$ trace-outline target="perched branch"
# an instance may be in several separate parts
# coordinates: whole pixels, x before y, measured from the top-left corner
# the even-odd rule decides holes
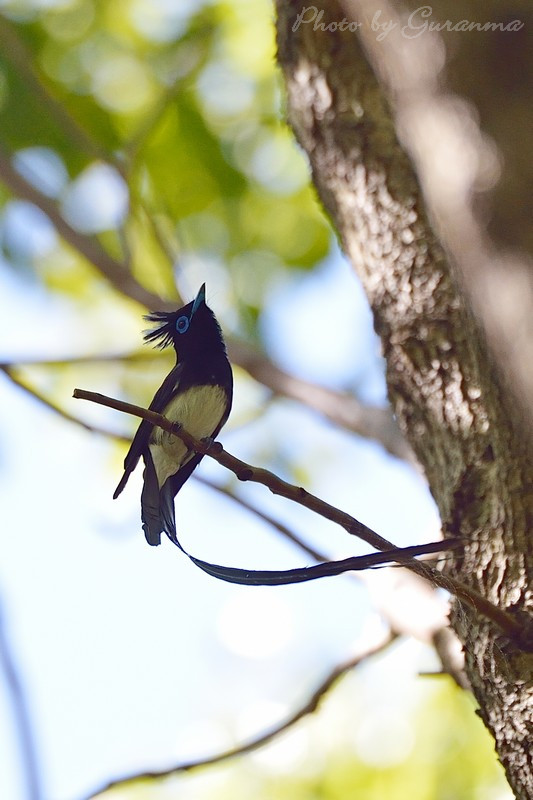
[[[315,712],[324,697],[344,675],[368,659],[383,652],[397,638],[397,634],[393,632],[388,634],[379,644],[336,666],[315,690],[305,704],[284,721],[268,731],[243,744],[210,757],[184,762],[164,770],[140,773],[113,780],[86,795],[82,800],[89,800],[111,789],[128,784],[149,779],[161,779],[199,768],[216,764],[251,752],[263,746],[289,729],[303,718]]]
[[[224,487],[216,484],[198,475],[193,475],[194,480],[228,497],[245,509],[260,518],[309,555],[317,562],[323,562],[328,561],[329,557],[307,543],[286,525],[270,515],[265,513]],[[13,364],[5,364],[0,367],[13,383],[41,403],[66,420],[94,433],[110,437],[116,440],[129,443],[129,438],[123,434],[96,426],[70,414],[60,407],[56,405],[35,389],[28,386],[17,378],[12,371]],[[96,357],[86,356],[40,361],[33,359],[18,363],[24,365],[54,366],[75,363],[90,363],[94,361],[139,360],[158,358],[159,355],[150,350],[124,355],[109,355]],[[396,618],[394,623],[400,633],[411,633],[406,622],[404,627],[401,621]],[[388,619],[387,608],[380,607],[380,612]],[[361,580],[361,575],[352,572],[353,579]],[[409,576],[413,581],[416,576]]]
[[[253,467],[226,452],[220,443],[209,440],[198,441],[182,428],[155,412],[96,393],[75,388],[73,397],[88,400],[144,419],[181,439],[189,449],[209,456],[234,473],[240,480],[257,482],[266,486],[273,493],[287,498],[340,525],[349,533],[362,539],[379,550],[395,550],[394,545],[356,519],[334,507],[303,489],[292,485],[265,469]],[[531,632],[506,612],[491,603],[477,592],[453,578],[444,576],[427,565],[399,555],[395,560],[436,585],[450,592],[496,624],[510,639],[525,649],[531,649]]]

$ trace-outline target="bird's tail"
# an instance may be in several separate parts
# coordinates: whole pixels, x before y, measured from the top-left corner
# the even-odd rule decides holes
[[[163,525],[163,529],[169,538],[174,541],[176,540],[175,510],[174,503],[174,492],[170,480],[167,480],[160,491],[159,500],[159,509]]]
[[[176,534],[174,504],[174,493],[171,481],[167,480],[160,490],[156,473],[149,449],[145,456],[144,484],[141,496],[141,516],[146,540],[151,545],[155,546],[161,544],[161,533],[165,532],[171,539],[176,540]]]

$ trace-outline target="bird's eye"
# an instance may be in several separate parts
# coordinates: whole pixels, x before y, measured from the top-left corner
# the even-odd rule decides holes
[[[178,333],[182,334],[186,332],[189,326],[189,319],[185,316],[180,316],[176,322],[176,329]]]

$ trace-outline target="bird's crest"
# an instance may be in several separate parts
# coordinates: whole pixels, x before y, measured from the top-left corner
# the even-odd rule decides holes
[[[201,287],[195,299],[186,305],[174,312],[170,312],[156,311],[144,316],[144,319],[150,322],[158,323],[158,327],[143,332],[143,337],[146,342],[153,342],[155,347],[162,349],[172,345],[176,346],[176,329],[179,334],[184,334],[188,329],[193,317],[200,308],[208,308],[205,304],[205,282]],[[181,321],[185,323],[183,328],[179,327]],[[210,312],[214,320],[214,315]]]
[[[158,326],[149,330],[143,331],[143,337],[146,342],[153,343],[155,348],[163,349],[174,344],[174,339],[175,325],[177,317],[177,312],[152,312],[144,316],[144,319],[150,322],[158,323]]]

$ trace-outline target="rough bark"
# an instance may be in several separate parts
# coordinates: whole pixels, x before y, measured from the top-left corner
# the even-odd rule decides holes
[[[530,533],[533,516],[533,457],[514,402],[494,366],[478,324],[463,295],[445,253],[430,224],[414,168],[398,141],[389,103],[368,62],[358,36],[349,30],[325,30],[307,23],[292,29],[302,6],[293,0],[277,0],[279,61],[287,84],[289,118],[299,141],[309,157],[315,186],[337,229],[345,251],[365,286],[385,355],[390,399],[400,424],[424,469],[441,514],[445,534],[465,537],[465,557],[452,567],[456,576],[526,623],[531,617],[533,548]],[[467,673],[480,707],[480,714],[494,737],[498,754],[517,798],[533,798],[532,654],[525,647],[503,639],[491,624],[465,607],[456,606],[451,621],[464,646]],[[346,12],[332,2],[325,4],[324,23],[345,18]]]

